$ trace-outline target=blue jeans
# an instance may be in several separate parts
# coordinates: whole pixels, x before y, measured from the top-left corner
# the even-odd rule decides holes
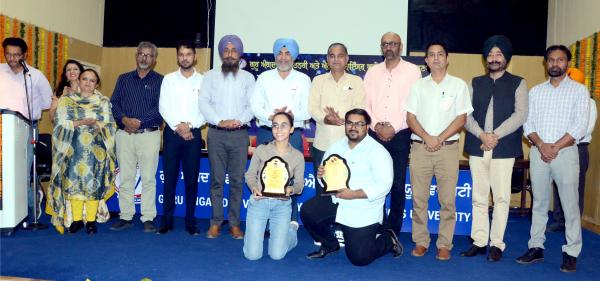
[[[291,250],[297,245],[297,230],[290,225],[291,205],[291,200],[281,200],[269,198],[265,198],[257,200],[251,195],[246,218],[246,233],[244,239],[243,253],[245,257],[250,260],[257,260],[261,258],[263,254],[263,250],[264,232],[268,221],[269,222],[270,232],[270,236],[268,244],[268,255],[275,260],[280,260]]]
[[[302,129],[296,127],[294,131],[290,136],[289,142],[292,147],[298,150],[304,155],[304,151],[302,139]],[[273,140],[273,136],[271,128],[264,126],[258,127],[257,138],[257,146]],[[294,221],[298,221],[298,210],[297,199],[298,195],[291,195],[292,204],[293,208],[292,207],[291,219]],[[297,179],[303,181],[305,179]]]

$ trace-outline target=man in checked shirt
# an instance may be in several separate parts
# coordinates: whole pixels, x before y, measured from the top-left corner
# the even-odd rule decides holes
[[[549,80],[532,88],[529,93],[529,111],[527,120],[524,125],[524,133],[534,146],[530,149],[530,170],[533,194],[532,223],[528,245],[529,250],[515,261],[522,264],[530,264],[544,259],[544,250],[545,232],[548,215],[549,200],[552,194],[552,180],[556,181],[565,217],[566,235],[567,244],[562,246],[563,260],[560,270],[564,272],[572,272],[576,270],[576,261],[582,247],[582,238],[578,195],[579,165],[578,150],[576,144],[585,134],[589,117],[589,94],[585,86],[570,79],[566,73],[571,57],[570,51],[564,45],[553,45],[548,48],[545,55],[545,62]]]

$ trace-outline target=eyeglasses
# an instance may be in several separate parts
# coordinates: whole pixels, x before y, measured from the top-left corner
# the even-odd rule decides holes
[[[389,41],[391,42],[382,42],[380,46],[382,47],[380,48],[387,48],[388,46],[391,47],[396,47],[400,45],[402,43],[394,41]]]
[[[366,122],[362,121],[355,122],[349,121],[345,121],[345,126],[350,128],[353,127],[361,128],[365,126],[366,124]]]
[[[152,54],[147,54],[143,53],[139,52],[141,53],[137,53],[137,57],[140,58],[152,58],[155,56]]]
[[[286,130],[291,128],[291,125],[287,123],[283,123],[279,124],[275,123],[272,123],[272,129],[275,130],[277,129]]]

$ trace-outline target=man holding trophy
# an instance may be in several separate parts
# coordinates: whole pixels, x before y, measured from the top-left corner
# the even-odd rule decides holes
[[[382,210],[386,196],[392,186],[393,168],[392,158],[384,147],[367,134],[368,126],[371,122],[371,118],[364,109],[352,109],[345,114],[344,120],[346,137],[332,144],[323,156],[324,161],[318,170],[317,177],[322,181],[325,188],[323,196],[316,196],[304,203],[301,213],[302,221],[314,240],[321,243],[320,249],[306,256],[310,259],[323,258],[330,254],[337,252],[340,248],[337,240],[330,231],[330,225],[336,223],[341,224],[345,239],[347,257],[354,265],[361,266],[367,265],[376,259],[392,251],[394,257],[402,256],[403,247],[392,230],[382,230],[383,214]]]

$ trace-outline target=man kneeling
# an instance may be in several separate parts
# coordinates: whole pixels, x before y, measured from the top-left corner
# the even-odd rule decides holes
[[[393,173],[393,165],[392,158],[384,147],[366,133],[371,120],[367,112],[361,109],[354,109],[347,112],[345,116],[345,129],[346,137],[332,144],[322,159],[328,159],[329,155],[336,154],[345,159],[350,171],[349,188],[342,189],[332,196],[316,196],[304,203],[300,213],[304,225],[314,240],[321,243],[320,249],[307,255],[308,259],[322,258],[340,249],[337,239],[333,235],[329,226],[334,223],[341,224],[345,239],[346,255],[353,265],[362,266],[367,265],[379,257],[392,251],[394,257],[401,257],[404,248],[392,230],[383,230],[381,225],[383,217],[382,209],[385,202],[385,198],[392,185]],[[322,179],[325,170],[322,165],[318,169],[317,178]]]

